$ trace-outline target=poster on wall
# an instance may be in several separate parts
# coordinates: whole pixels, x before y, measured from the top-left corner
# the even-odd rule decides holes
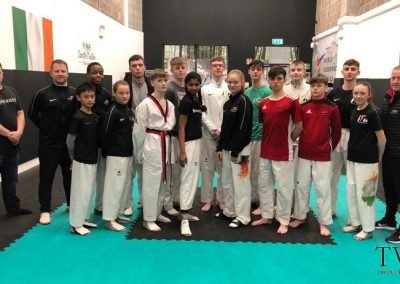
[[[337,63],[337,45],[336,34],[334,34],[321,39],[315,43],[313,53],[313,74],[321,73],[325,75],[329,78],[329,83],[333,83],[336,75]]]

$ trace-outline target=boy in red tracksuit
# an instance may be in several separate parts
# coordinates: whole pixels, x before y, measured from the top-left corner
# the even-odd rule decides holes
[[[325,97],[328,85],[328,79],[325,75],[317,74],[311,78],[311,100],[301,105],[301,110],[303,125],[303,130],[300,135],[299,144],[297,182],[295,193],[295,204],[293,216],[295,220],[289,224],[290,227],[295,228],[305,223],[309,205],[309,194],[312,181],[316,191],[318,214],[318,221],[320,225],[320,234],[323,236],[329,236],[330,232],[326,225],[332,224],[330,179],[331,161],[330,155],[339,142],[341,134],[341,129],[340,114],[337,106]]]

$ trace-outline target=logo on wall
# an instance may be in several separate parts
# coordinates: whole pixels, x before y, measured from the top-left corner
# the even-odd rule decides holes
[[[82,48],[78,50],[78,61],[83,64],[87,66],[90,62],[95,60],[97,58],[92,50],[92,47],[90,43],[82,42]]]
[[[336,34],[329,36],[320,40],[314,45],[313,58],[313,74],[321,73],[325,75],[329,78],[329,82],[332,84],[336,75],[337,63],[337,47]]]

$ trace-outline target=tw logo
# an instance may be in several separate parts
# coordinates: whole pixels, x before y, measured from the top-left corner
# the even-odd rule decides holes
[[[388,254],[393,253],[396,255],[399,264],[400,262],[400,248],[398,247],[391,247],[387,246],[389,247],[376,247],[375,250],[380,250],[381,252],[381,262],[380,266],[386,266],[385,260],[387,259],[385,258]]]

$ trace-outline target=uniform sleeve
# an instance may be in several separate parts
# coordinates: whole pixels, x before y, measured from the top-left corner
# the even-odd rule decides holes
[[[253,109],[252,105],[250,101],[247,97],[243,96],[244,98],[239,108],[238,114],[239,114],[238,120],[239,126],[238,131],[232,136],[232,141],[236,141],[232,151],[230,156],[237,157],[242,150],[249,144],[251,138],[252,130],[252,113]]]
[[[259,110],[258,115],[259,113],[259,122],[263,124],[263,115],[262,108],[265,102],[264,101],[263,99],[259,104],[258,106]]]
[[[43,94],[39,92],[33,97],[33,98],[29,108],[28,115],[31,120],[35,125],[35,126],[39,128],[40,124],[40,114],[42,110],[43,106]]]
[[[331,128],[332,150],[333,149],[335,149],[339,142],[341,137],[341,122],[339,109],[336,105],[333,109],[332,113]]]
[[[202,113],[202,122],[203,124],[209,132],[210,132],[216,129],[217,128],[212,121],[208,118],[207,113],[212,106],[210,104],[208,97],[209,97],[207,93],[205,88],[203,87],[201,90],[203,102],[207,109],[207,111]]]
[[[16,110],[17,112],[23,110],[22,103],[20,99],[19,95],[15,89],[12,89],[15,94],[16,98]]]
[[[383,129],[382,123],[379,115],[377,111],[371,107],[372,109],[371,116],[369,120],[371,127],[373,131],[377,131]]]
[[[112,107],[110,111],[106,113],[106,114],[103,121],[102,127],[101,144],[102,152],[102,156],[105,157],[108,155],[108,151],[110,147],[112,136],[114,131],[116,116],[116,112],[115,107]]]
[[[292,119],[294,123],[302,121],[301,111],[301,107],[299,102],[298,100],[294,100],[292,104],[291,114],[292,118]]]
[[[193,105],[189,99],[186,99],[186,95],[182,100],[180,105],[179,106],[179,114],[181,115],[185,115],[189,117],[193,112]]]
[[[66,145],[68,150],[69,155],[71,159],[72,160],[74,156],[74,148],[75,144],[76,136],[75,134],[68,133],[66,141]]]
[[[68,133],[71,134],[77,135],[79,130],[80,120],[76,115],[74,115],[71,120],[69,131]]]

